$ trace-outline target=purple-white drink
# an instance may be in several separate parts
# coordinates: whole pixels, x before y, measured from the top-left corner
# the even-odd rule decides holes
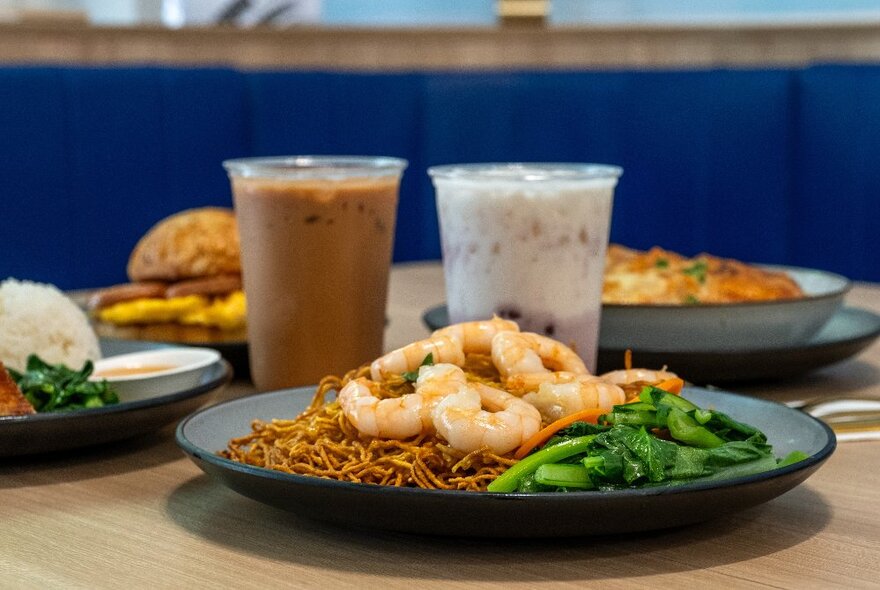
[[[605,255],[615,186],[622,171],[619,167],[589,164],[473,164],[433,167],[429,171],[435,186],[441,233],[447,302],[451,323],[489,318],[494,314],[517,321],[523,330],[548,335],[574,347],[591,371],[595,370]]]

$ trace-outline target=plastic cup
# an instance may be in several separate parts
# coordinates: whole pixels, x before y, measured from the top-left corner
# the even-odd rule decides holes
[[[316,383],[327,374],[342,374],[382,355],[389,270],[391,261],[400,178],[407,163],[401,159],[381,157],[297,156],[230,160],[222,163],[229,174],[240,235],[243,282],[248,304],[247,328],[251,376],[258,389],[264,390]]]
[[[518,322],[522,330],[547,335],[574,347],[590,370],[595,372],[604,268],[614,191],[622,168],[595,164],[543,163],[497,163],[441,166],[428,169],[435,187],[440,225],[447,304],[452,323],[490,318],[493,314]]]

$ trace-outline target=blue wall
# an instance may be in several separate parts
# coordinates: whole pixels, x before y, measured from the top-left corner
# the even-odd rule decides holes
[[[379,154],[405,157],[411,162],[402,186],[395,256],[397,261],[440,258],[437,223],[427,166],[446,163],[490,161],[589,161],[622,165],[625,171],[617,193],[611,238],[638,248],[657,244],[689,254],[705,251],[750,261],[793,264],[837,271],[856,279],[880,280],[880,256],[873,254],[873,234],[880,218],[880,168],[872,163],[880,142],[880,67],[829,66],[787,70],[440,73],[367,74],[312,72],[241,72],[227,69],[77,68],[0,68],[0,278],[11,276],[51,282],[65,289],[99,286],[125,280],[125,262],[134,243],[157,220],[180,209],[209,204],[232,204],[221,160],[232,157],[287,154]]]

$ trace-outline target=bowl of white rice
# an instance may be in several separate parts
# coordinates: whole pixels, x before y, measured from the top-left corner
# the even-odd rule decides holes
[[[28,356],[34,353],[49,364],[62,364],[78,370],[86,360],[94,361],[101,358],[98,339],[83,310],[53,285],[10,279],[0,282],[0,359],[7,367],[20,371],[25,371]]]

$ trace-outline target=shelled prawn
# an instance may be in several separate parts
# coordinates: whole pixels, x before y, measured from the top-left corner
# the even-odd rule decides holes
[[[629,368],[598,376],[590,374],[583,361],[574,350],[562,343],[542,335],[521,331],[515,322],[495,317],[489,320],[458,323],[436,331],[427,339],[412,343],[388,353],[370,364],[370,378],[361,377],[348,382],[337,394],[344,416],[364,435],[389,439],[403,439],[423,434],[439,434],[453,448],[463,452],[484,448],[501,455],[516,449],[537,432],[543,424],[588,409],[608,410],[627,401],[623,386],[631,383],[656,382],[675,377],[671,372]],[[395,398],[380,399],[376,394],[378,382],[400,375],[415,375],[412,392]],[[465,372],[467,360],[472,354],[488,357],[498,376],[497,382],[485,383]]]

